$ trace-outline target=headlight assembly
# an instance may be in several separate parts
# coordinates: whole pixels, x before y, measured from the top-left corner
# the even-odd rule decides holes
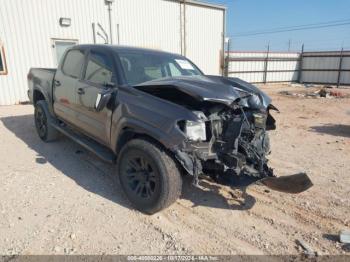
[[[197,141],[205,141],[207,138],[206,133],[206,129],[205,122],[198,122],[190,121],[186,121],[185,124],[184,131],[187,136],[190,140]]]

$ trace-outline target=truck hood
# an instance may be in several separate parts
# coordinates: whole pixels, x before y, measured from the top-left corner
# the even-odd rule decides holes
[[[272,100],[262,91],[253,85],[237,78],[228,78],[217,76],[183,76],[181,77],[176,77],[159,79],[145,82],[134,87],[145,92],[151,93],[155,89],[159,90],[176,89],[181,92],[190,96],[199,101],[204,102],[206,101],[224,104],[230,106],[236,103],[244,107],[247,107],[255,109],[267,109]]]

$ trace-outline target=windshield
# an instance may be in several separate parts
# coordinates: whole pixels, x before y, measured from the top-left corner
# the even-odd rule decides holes
[[[167,77],[186,76],[202,75],[199,69],[192,63],[184,57],[177,56],[173,56],[168,54],[127,52],[118,52],[125,75],[127,81],[129,85],[136,85],[147,81],[154,80]]]

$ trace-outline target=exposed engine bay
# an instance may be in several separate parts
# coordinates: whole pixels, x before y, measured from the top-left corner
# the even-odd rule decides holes
[[[206,104],[206,108],[196,112],[204,121],[206,132],[205,136],[206,140],[200,143],[189,142],[194,151],[189,150],[188,153],[200,159],[195,168],[202,170],[194,170],[193,174],[203,173],[211,176],[215,178],[219,181],[224,181],[223,178],[227,180],[236,176],[248,176],[256,178],[273,177],[273,170],[267,166],[268,161],[267,156],[270,152],[270,142],[267,130],[275,129],[275,121],[268,111],[247,109],[239,105],[233,105],[231,108],[223,105],[215,105],[209,108]]]

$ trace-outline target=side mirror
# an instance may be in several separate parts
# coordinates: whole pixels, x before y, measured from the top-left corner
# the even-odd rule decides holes
[[[106,106],[110,100],[112,96],[113,90],[111,89],[105,89],[98,93],[95,105],[95,110],[98,112],[102,111]]]
[[[109,88],[113,88],[117,85],[113,82],[105,82],[104,85],[104,87]]]

